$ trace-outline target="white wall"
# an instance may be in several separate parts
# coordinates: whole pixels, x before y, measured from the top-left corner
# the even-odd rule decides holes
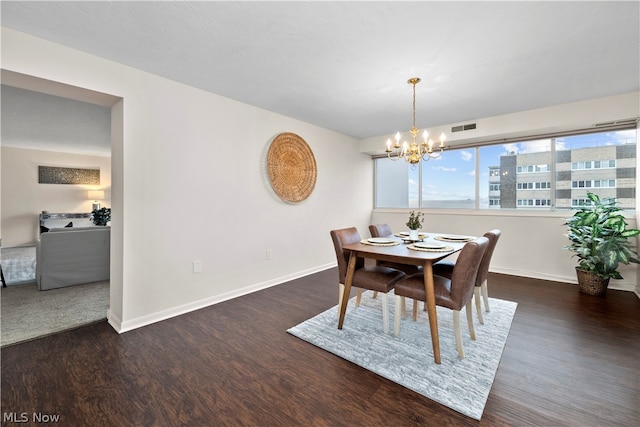
[[[2,67],[7,70],[113,95],[123,99],[112,108],[112,247],[110,323],[121,332],[331,266],[336,262],[328,230],[353,225],[366,229],[372,206],[372,161],[358,150],[357,141],[349,137],[225,98],[11,30],[2,28]],[[264,153],[272,139],[281,132],[294,132],[306,140],[316,156],[318,175],[315,191],[306,201],[296,205],[286,204],[270,193],[264,174]],[[194,259],[202,262],[203,271],[198,274],[191,273]],[[272,250],[273,260],[266,260],[266,249]]]
[[[111,161],[110,157],[80,155],[65,153],[8,147],[3,146],[1,167],[2,183],[1,191],[2,207],[2,243],[3,247],[34,244],[38,234],[38,215],[44,210],[54,213],[67,212],[91,212],[93,201],[88,200],[88,190],[99,189],[105,191],[105,200],[101,201],[102,206],[110,207]],[[38,184],[38,166],[50,166],[76,168],[100,169],[101,185]]]

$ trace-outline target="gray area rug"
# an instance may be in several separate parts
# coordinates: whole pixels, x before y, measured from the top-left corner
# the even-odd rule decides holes
[[[110,301],[109,281],[102,281],[93,283],[43,291],[38,291],[35,283],[7,287],[1,289],[1,304],[0,345],[4,346],[21,342],[48,335],[106,319]]]
[[[480,420],[500,361],[517,305],[513,302],[490,298],[491,313],[483,313],[485,325],[479,325],[475,319],[476,341],[470,340],[464,310],[461,316],[463,343],[466,357],[462,361],[458,358],[454,340],[452,311],[437,306],[441,359],[440,365],[434,363],[427,313],[423,311],[421,302],[418,321],[414,322],[411,317],[411,302],[407,302],[408,317],[402,320],[399,338],[383,333],[380,294],[375,300],[367,290],[363,295],[360,307],[355,307],[355,297],[349,301],[342,331],[337,329],[338,311],[336,306],[288,330],[293,335],[455,410],[472,418]],[[390,333],[393,330],[394,297],[392,292],[389,296],[390,320]]]

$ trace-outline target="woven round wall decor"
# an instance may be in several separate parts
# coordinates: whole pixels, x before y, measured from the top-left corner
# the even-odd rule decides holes
[[[282,133],[275,138],[269,148],[267,158],[268,173],[272,188],[279,197],[285,201],[295,203],[300,202],[308,198],[314,189],[317,175],[316,162],[312,151],[303,138],[293,133]]]

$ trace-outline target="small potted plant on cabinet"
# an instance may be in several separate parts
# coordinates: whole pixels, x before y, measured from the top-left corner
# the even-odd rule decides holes
[[[409,229],[409,238],[412,240],[418,240],[419,234],[418,230],[422,227],[422,224],[424,220],[424,213],[420,212],[411,211],[408,222],[406,224]]]
[[[106,226],[109,221],[110,221],[111,217],[111,208],[106,208],[102,207],[104,208],[93,210],[92,212],[91,219],[95,225],[100,226]]]
[[[576,213],[565,222],[568,227],[568,238],[572,243],[565,248],[575,253],[580,262],[576,270],[580,292],[592,295],[602,295],[606,293],[610,278],[623,279],[618,270],[619,264],[640,263],[640,259],[629,239],[640,234],[640,230],[634,229],[627,229],[627,222],[616,202],[608,199],[602,199],[597,195],[590,192],[586,195],[591,203],[584,206],[579,207]]]

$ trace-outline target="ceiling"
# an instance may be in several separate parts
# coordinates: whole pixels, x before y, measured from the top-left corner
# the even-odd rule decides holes
[[[165,77],[233,99],[362,139],[411,128],[411,88],[406,79],[416,76],[423,79],[417,87],[417,124],[420,128],[465,122],[498,115],[640,90],[640,2],[401,2],[322,1],[308,2],[208,2],[25,2],[1,1],[1,25]],[[3,111],[21,102],[20,91],[6,95],[3,90]]]

